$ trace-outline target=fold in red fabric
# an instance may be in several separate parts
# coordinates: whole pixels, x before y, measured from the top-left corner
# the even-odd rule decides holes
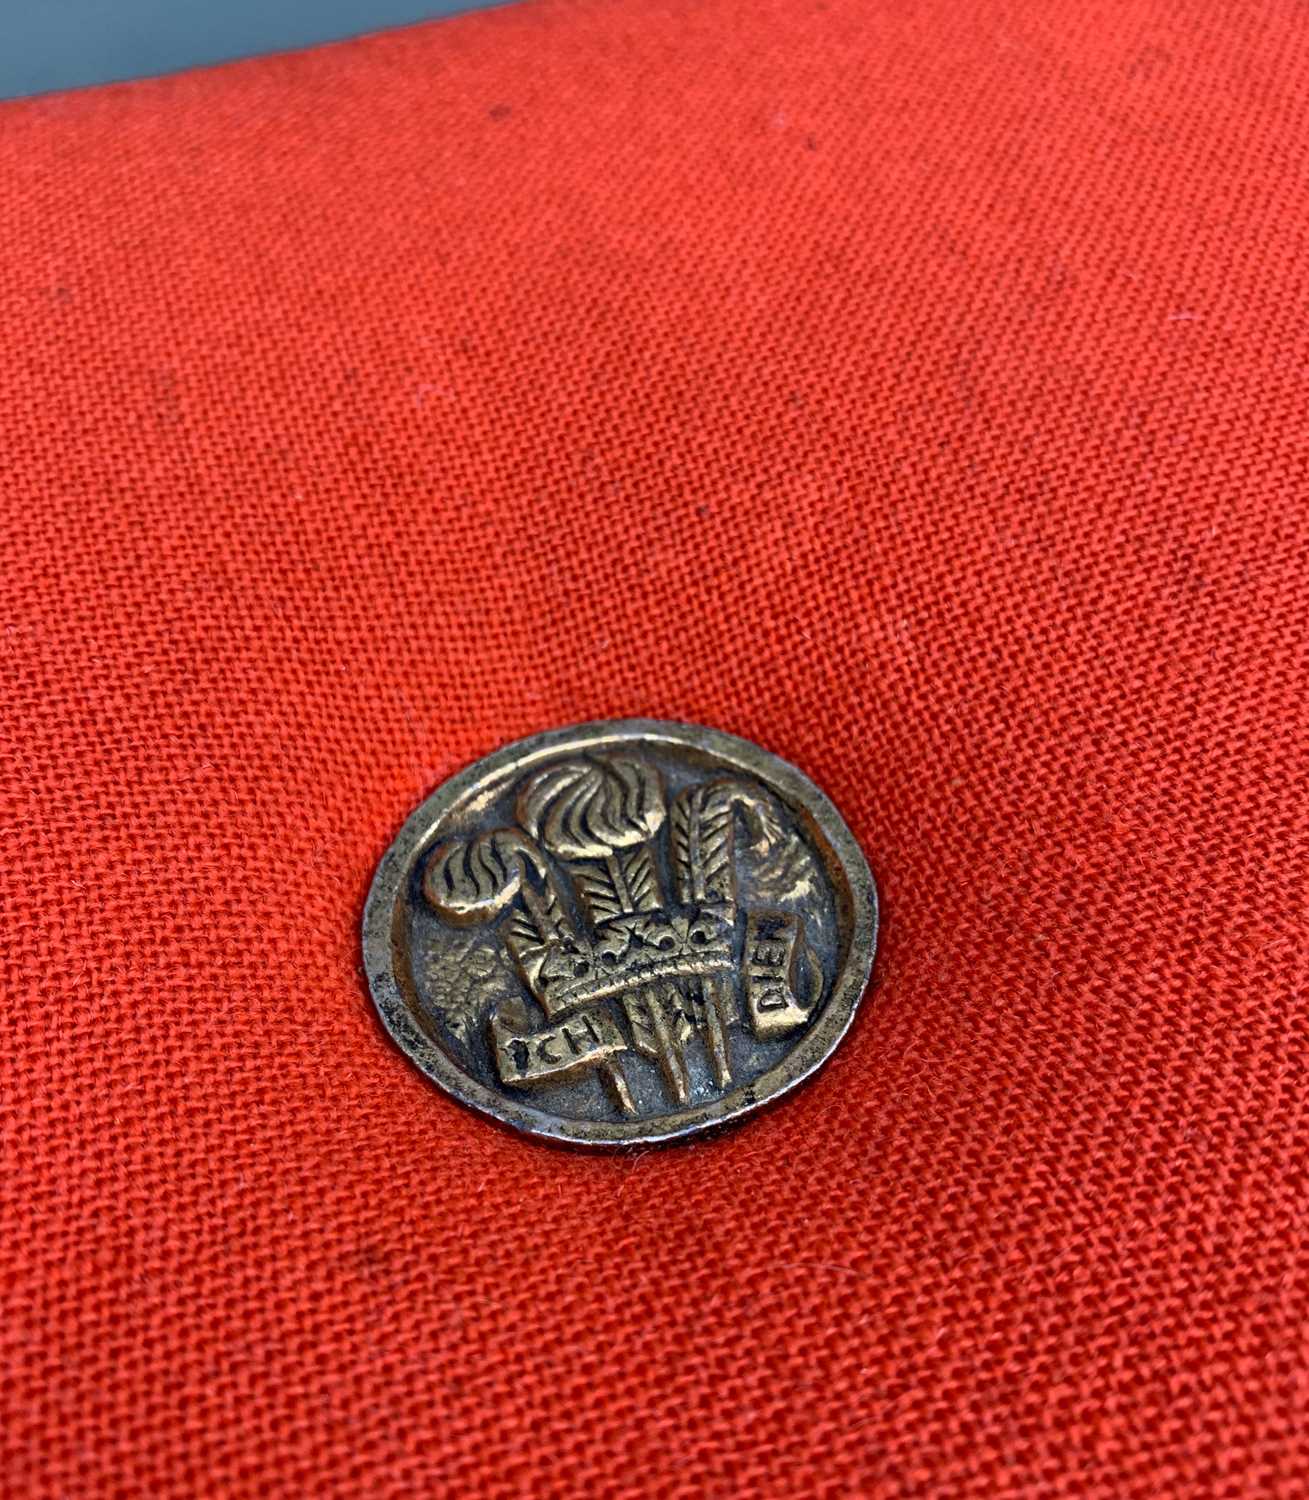
[[[1019,1496],[1304,1495],[1306,1488],[1309,750],[1309,230],[1306,13],[1289,2],[1226,12],[1149,0],[1124,4],[544,1],[345,45],[0,109],[2,654],[0,1484],[10,1496]],[[844,1047],[812,1085],[725,1138],[635,1156],[574,1154],[510,1136],[431,1089],[384,1038],[360,973],[358,922],[372,868],[414,803],[450,772],[508,739],[574,720],[643,714],[711,722],[795,760],[837,800],[879,875],[886,920],[873,991]]]

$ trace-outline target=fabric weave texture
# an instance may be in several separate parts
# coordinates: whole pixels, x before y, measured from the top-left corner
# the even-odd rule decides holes
[[[921,0],[545,0],[351,44],[0,109],[0,451],[4,1004],[0,1032],[0,1492],[19,1497],[164,1496],[1300,1496],[1309,1491],[1307,913],[1309,894],[1309,18],[1303,8]],[[510,738],[583,719],[681,717],[743,734],[802,766],[840,806],[880,879],[885,922],[872,991],[846,1043],[810,1086],[721,1139],[632,1155],[579,1154],[515,1138],[435,1092],[383,1037],[360,969],[358,923],[372,869],[410,809],[447,775]]]

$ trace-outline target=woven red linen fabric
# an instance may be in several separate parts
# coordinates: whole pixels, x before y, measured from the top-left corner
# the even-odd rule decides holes
[[[1307,1036],[1309,472],[1309,21],[1302,7],[981,3],[541,3],[302,54],[0,110],[3,917],[0,1490],[11,1496],[1300,1496],[1309,1485]],[[632,1156],[579,1155],[511,1137],[432,1090],[382,1036],[359,968],[358,920],[373,867],[411,806],[450,772],[506,740],[562,722],[637,714],[689,718],[744,734],[799,763],[835,797],[878,871],[887,916],[872,998],[829,1068],[791,1100],[721,1140]]]

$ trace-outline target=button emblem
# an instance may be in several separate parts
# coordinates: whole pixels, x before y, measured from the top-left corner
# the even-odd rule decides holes
[[[878,898],[865,858],[831,802],[799,770],[747,741],[696,726],[636,719],[543,733],[500,750],[449,780],[412,815],[378,868],[364,916],[364,954],[370,986],[386,1030],[421,1071],[455,1097],[527,1133],[595,1146],[678,1140],[748,1113],[799,1083],[825,1061],[848,1028],[868,979],[876,936]]]

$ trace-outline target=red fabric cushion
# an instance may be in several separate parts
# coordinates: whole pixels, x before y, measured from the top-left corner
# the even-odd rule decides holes
[[[12,1495],[719,1496],[1302,1495],[1306,1485],[1308,662],[1306,23],[1291,2],[1217,14],[1157,0],[1119,5],[546,1],[306,54],[21,104],[0,112],[3,521],[3,921],[0,1470]],[[511,1137],[433,1091],[382,1036],[359,969],[358,918],[373,866],[415,801],[453,770],[510,737],[586,717],[689,717],[747,735],[801,764],[839,803],[878,871],[887,916],[874,995],[829,1069],[800,1094],[726,1139],[632,1156],[577,1155]]]

